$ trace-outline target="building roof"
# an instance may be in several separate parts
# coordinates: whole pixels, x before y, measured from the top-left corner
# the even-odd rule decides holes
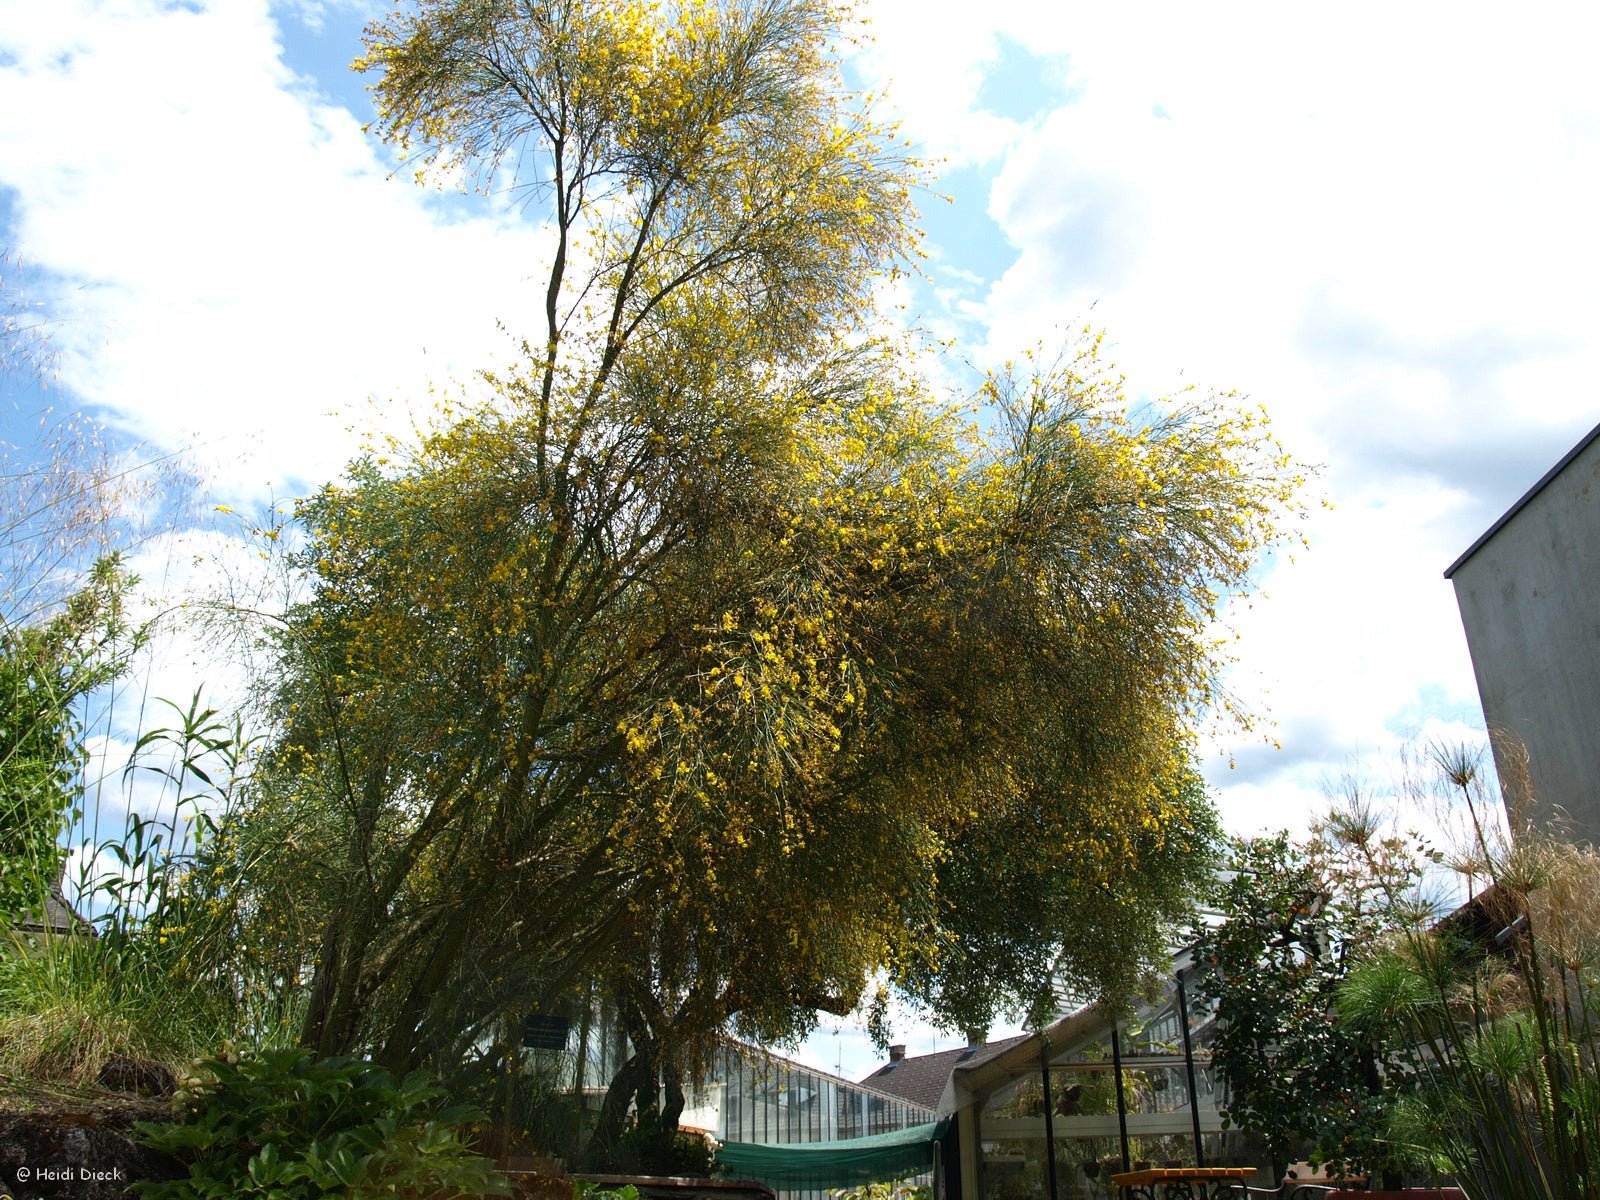
[[[1591,430],[1459,556],[1444,572],[1444,578],[1449,579],[1485,544],[1513,518],[1562,471],[1600,436],[1600,424]]]
[[[95,933],[94,927],[67,904],[58,890],[52,889],[45,899],[43,920],[32,913],[25,914],[22,919],[15,922],[13,927],[18,933],[55,934],[84,933],[92,937]]]
[[[854,1081],[832,1072],[791,1059],[760,1046],[731,1037],[726,1039],[726,1044],[749,1060],[759,1059],[771,1065],[810,1074],[818,1079],[892,1100],[909,1102],[928,1109],[931,1117],[936,1106],[937,1094],[933,1104],[925,1104],[901,1093],[881,1086],[876,1081],[875,1075],[859,1081]]]
[[[56,880],[45,896],[42,914],[30,911],[21,914],[12,927],[17,933],[62,935],[77,933],[96,936],[94,926],[84,918],[66,901],[64,893],[65,887],[66,865],[64,859]]]
[[[963,1047],[891,1061],[860,1081],[862,1085],[869,1086],[931,1109],[937,1109],[952,1073],[956,1068],[977,1065],[1026,1040],[1028,1035],[1018,1035],[977,1046]]]

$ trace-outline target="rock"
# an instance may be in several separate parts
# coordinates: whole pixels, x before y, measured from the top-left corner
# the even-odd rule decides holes
[[[62,1111],[0,1112],[0,1192],[7,1192],[18,1200],[124,1200],[129,1183],[143,1179],[170,1179],[183,1177],[187,1172],[170,1157],[142,1147],[129,1136],[135,1113],[125,1107],[101,1110],[78,1108]]]

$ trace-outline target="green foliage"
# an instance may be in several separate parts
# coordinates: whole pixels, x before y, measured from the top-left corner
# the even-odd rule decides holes
[[[698,1177],[709,1177],[714,1171],[713,1151],[704,1138],[678,1132],[675,1121],[670,1129],[660,1118],[647,1116],[624,1131],[610,1151],[602,1169],[610,1173]]]
[[[926,1185],[917,1185],[902,1180],[889,1182],[872,1182],[854,1187],[830,1190],[829,1195],[836,1200],[932,1200],[932,1188]]]
[[[101,938],[79,936],[52,939],[25,952],[0,955],[0,1074],[38,1084],[92,1085],[105,1062],[114,1057],[157,1062],[173,1068],[229,1036],[235,1030],[230,1008],[211,994],[174,975],[156,954]]]
[[[1429,753],[1439,777],[1465,808],[1466,844],[1443,853],[1381,835],[1373,806],[1357,799],[1333,811],[1304,848],[1279,838],[1244,845],[1224,902],[1229,920],[1201,942],[1206,994],[1218,998],[1221,1023],[1213,1058],[1233,1089],[1228,1113],[1235,1124],[1265,1134],[1277,1155],[1309,1146],[1328,1161],[1453,1175],[1469,1195],[1529,1200],[1600,1196],[1594,1164],[1600,1163],[1600,854],[1554,840],[1532,824],[1519,824],[1512,838],[1496,797],[1479,778],[1476,752],[1434,747]],[[1492,884],[1443,918],[1417,899],[1419,863],[1450,863],[1470,880]]]
[[[178,482],[162,459],[130,466],[86,419],[40,423],[44,454],[21,470],[0,458],[0,928],[7,936],[19,918],[38,919],[52,900],[93,920],[75,920],[71,936],[8,935],[0,959],[0,1071],[31,1085],[91,1085],[110,1056],[176,1066],[251,1028],[245,1011],[261,1001],[237,971],[239,946],[224,920],[220,898],[232,890],[222,851],[235,787],[245,768],[247,746],[239,731],[195,699],[170,728],[144,728],[126,775],[161,776],[160,819],[142,815],[149,788],[126,789],[130,810],[120,833],[79,847],[75,878],[62,874],[70,839],[101,836],[103,808],[120,806],[114,780],[85,778],[87,713],[113,731],[144,722],[147,712],[126,713],[129,690],[113,687],[153,631],[127,618],[136,581],[109,547],[128,544],[137,534],[131,510],[166,508],[168,485]]]
[[[639,1200],[639,1194],[635,1185],[629,1184],[613,1189],[606,1189],[590,1180],[573,1179],[573,1200]]]
[[[116,862],[116,871],[92,881],[93,895],[105,908],[97,923],[103,943],[113,952],[150,959],[177,984],[189,985],[230,1010],[237,1034],[268,1041],[283,1037],[282,1024],[274,1035],[262,978],[271,972],[258,959],[242,925],[240,880],[255,864],[241,849],[240,795],[247,781],[253,746],[237,717],[230,722],[204,703],[198,690],[185,707],[161,700],[176,722],[142,730],[123,774],[158,778],[162,784],[157,807],[170,814],[163,819],[130,812],[123,833],[94,847],[101,858]]]
[[[1108,997],[1134,995],[1151,963],[1166,967],[1171,930],[1192,915],[1195,881],[1210,874],[1221,835],[1203,781],[1186,767],[1173,777],[1154,780],[1162,817],[1145,825],[1108,818],[1089,780],[1057,797],[993,809],[954,838],[938,881],[948,939],[937,953],[918,960],[902,983],[954,1030],[988,1027],[998,1009],[1027,1013],[1044,1022],[1071,1001],[1057,992],[1061,979]]]
[[[96,563],[85,586],[70,598],[55,615],[33,624],[12,624],[0,615],[0,921],[7,926],[29,913],[37,917],[57,879],[63,857],[58,845],[79,801],[78,774],[85,760],[79,712],[82,699],[121,672],[141,636],[127,625],[123,612],[125,597],[135,581],[122,568],[120,557],[112,554]]]
[[[1459,1180],[1470,1194],[1529,1200],[1600,1196],[1600,855],[1557,841],[1530,824],[1508,839],[1467,757],[1436,755],[1436,760],[1468,806],[1474,844],[1464,857],[1478,877],[1488,876],[1493,885],[1445,921],[1404,929],[1362,959],[1339,990],[1339,1013],[1344,1026],[1377,1042],[1416,1080],[1414,1091],[1390,1109],[1386,1137]]]
[[[306,1049],[286,1049],[205,1061],[181,1102],[181,1120],[175,1124],[139,1123],[139,1137],[146,1145],[174,1156],[190,1170],[186,1180],[136,1184],[138,1193],[153,1200],[194,1200],[240,1196],[303,1197],[340,1196],[358,1200],[387,1196],[438,1199],[511,1194],[486,1160],[475,1155],[460,1127],[476,1115],[469,1109],[440,1107],[442,1091],[415,1073],[398,1082],[388,1072],[352,1058],[318,1060]]]
[[[1388,1112],[1409,1087],[1410,1071],[1392,1054],[1390,1041],[1336,1019],[1337,1006],[1355,955],[1400,923],[1395,904],[1414,880],[1397,843],[1374,838],[1370,822],[1347,809],[1334,811],[1308,846],[1293,844],[1285,834],[1236,843],[1217,905],[1225,919],[1217,928],[1201,930],[1195,949],[1197,998],[1217,1005],[1217,1030],[1212,1042],[1213,1062],[1229,1088],[1224,1123],[1260,1135],[1278,1166],[1306,1155],[1356,1171],[1395,1171],[1417,1156],[1387,1140]]]

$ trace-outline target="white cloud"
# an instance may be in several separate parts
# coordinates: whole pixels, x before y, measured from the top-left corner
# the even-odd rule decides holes
[[[942,16],[931,12],[928,5],[901,0],[881,0],[863,7],[869,38],[853,61],[868,81],[866,86],[880,96],[887,91],[889,111],[905,120],[905,134],[916,143],[919,153],[948,167],[989,162],[1016,138],[1022,127],[1018,122],[976,108],[985,66],[996,60],[999,50],[997,36],[1003,29],[992,11],[952,10]]]
[[[198,687],[204,706],[231,713],[245,702],[255,656],[267,649],[262,640],[272,633],[261,614],[283,613],[297,598],[297,583],[274,544],[251,534],[248,523],[231,516],[232,528],[193,528],[167,533],[142,545],[128,561],[128,569],[140,578],[139,601],[132,617],[149,625],[150,640],[134,672],[148,696],[187,706]]]
[[[229,499],[314,484],[336,473],[354,447],[349,415],[372,397],[403,397],[426,407],[424,386],[509,358],[513,345],[494,325],[501,318],[516,330],[534,311],[541,233],[498,204],[450,205],[388,172],[352,113],[327,101],[283,64],[277,30],[264,0],[222,0],[189,8],[145,0],[103,4],[74,0],[43,6],[9,0],[0,7],[0,111],[29,116],[0,122],[0,182],[16,190],[16,237],[35,264],[69,281],[71,318],[56,326],[63,384],[162,446],[193,443],[200,467]],[[381,412],[397,423],[406,422],[405,403]]]

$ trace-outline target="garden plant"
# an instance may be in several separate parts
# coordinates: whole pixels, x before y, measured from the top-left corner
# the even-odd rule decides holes
[[[204,1060],[179,1096],[186,1120],[139,1126],[142,1141],[174,1157],[189,1169],[186,1179],[138,1184],[135,1191],[149,1200],[222,1200],[240,1195],[289,1199],[335,1196],[361,1200],[400,1196],[415,1200],[449,1200],[510,1194],[510,1188],[470,1146],[468,1127],[477,1114],[467,1107],[442,1108],[443,1091],[418,1074],[399,1081],[382,1069],[352,1058],[315,1059],[308,1049],[288,1048]]]
[[[1285,833],[1236,842],[1216,904],[1225,919],[1218,926],[1197,930],[1195,992],[1200,1003],[1215,1005],[1217,1027],[1211,1045],[1214,1065],[1228,1088],[1223,1123],[1261,1138],[1279,1179],[1289,1163],[1308,1157],[1350,1174],[1380,1173],[1394,1180],[1416,1157],[1387,1140],[1386,1115],[1397,1095],[1409,1086],[1409,1074],[1385,1052],[1387,1043],[1336,1019],[1339,991],[1360,956],[1407,923],[1426,917],[1415,908],[1421,862],[1404,839],[1381,833],[1379,814],[1371,804],[1358,799],[1334,807],[1317,825],[1310,840],[1295,843]]]
[[[1532,798],[1517,777],[1504,782],[1512,799],[1510,823],[1503,822],[1493,788],[1485,787],[1478,754],[1447,750],[1436,755],[1439,770],[1457,791],[1473,837],[1464,865],[1489,886],[1449,919],[1398,931],[1358,962],[1339,991],[1339,1013],[1344,1026],[1383,1044],[1390,1061],[1414,1083],[1389,1109],[1385,1137],[1454,1177],[1472,1199],[1543,1200],[1600,1195],[1600,1064],[1596,1035],[1600,1020],[1600,855],[1566,841],[1533,820]],[[1515,753],[1501,753],[1501,761],[1516,763]]]

